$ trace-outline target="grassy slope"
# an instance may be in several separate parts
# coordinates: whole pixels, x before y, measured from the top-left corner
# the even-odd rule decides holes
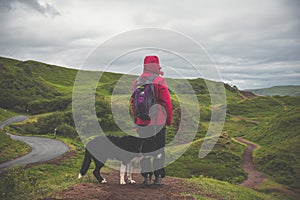
[[[277,116],[270,122],[265,126],[261,125],[251,131],[247,137],[247,138],[260,144],[263,147],[255,154],[255,162],[263,172],[274,178],[277,182],[294,187],[300,189],[299,182],[300,184],[300,156],[299,152],[300,144],[300,122],[300,107],[296,107],[286,111],[281,114]],[[264,133],[263,135],[257,133]]]
[[[2,108],[0,108],[0,122],[5,121],[7,119],[16,115],[16,113]]]
[[[230,117],[225,127],[232,131],[234,136],[242,135],[246,138],[259,144],[261,147],[255,154],[255,163],[260,170],[279,183],[291,186],[299,189],[300,175],[300,159],[298,151],[300,142],[300,126],[299,122],[300,118],[300,97],[258,97],[253,99],[249,99],[241,101],[237,104],[233,104],[229,106],[228,112],[235,115],[242,116],[243,119],[254,120],[260,123],[258,124],[251,124],[235,117]],[[247,129],[244,125],[243,131],[234,130],[234,127],[238,124],[242,125],[243,123],[248,125]]]
[[[10,139],[11,138],[7,135],[6,135],[4,131],[0,129],[0,163],[3,162],[19,157],[28,153],[31,149],[27,144],[17,141]],[[18,115],[16,113],[9,111],[5,109],[0,108],[0,122],[4,121],[9,118],[13,116]]]
[[[210,198],[202,197],[204,196],[193,195],[195,198],[203,200],[221,199],[228,200],[250,200],[257,199],[266,200],[270,200],[283,199],[290,200],[294,199],[280,194],[276,197],[271,195],[262,193],[251,189],[240,186],[233,185],[227,182],[221,181],[214,179],[202,177],[198,177],[200,178],[195,178],[189,179],[189,182],[199,185],[199,189],[203,191],[206,195],[207,196],[211,196]]]
[[[166,170],[170,176],[176,176],[184,178],[198,177],[202,176],[214,178],[220,180],[227,181],[231,183],[239,183],[245,179],[247,175],[243,171],[240,166],[241,160],[240,158],[244,150],[244,146],[237,143],[233,140],[229,138],[227,134],[223,134],[219,139],[217,143],[214,147],[212,151],[204,158],[200,159],[198,156],[199,152],[203,139],[197,140],[193,143],[183,155],[175,162],[168,166]]]
[[[55,98],[56,95],[59,95],[55,89],[55,88],[46,83],[42,78],[32,72],[30,68],[26,64],[26,62],[22,62],[14,60],[1,58],[0,61],[0,74],[1,78],[0,80],[1,86],[0,90],[1,94],[0,98],[1,108],[11,109],[23,112],[28,108],[28,102],[38,99],[48,99]]]
[[[233,141],[229,138],[224,138],[218,142],[216,147],[207,158],[199,161],[197,156],[201,144],[201,140],[195,141],[185,155],[168,168],[168,173],[179,176],[186,174],[190,177],[206,176],[218,178],[236,183],[242,180],[245,177],[239,165],[240,157],[243,147]],[[240,116],[254,120],[262,121],[259,127],[264,127],[275,118],[273,115],[287,108],[295,103],[293,99],[282,98],[280,101],[276,98],[264,98],[260,97],[253,100],[239,100],[237,91],[225,85],[227,97],[228,109],[233,116],[227,116],[225,126],[225,130],[229,136],[244,135],[245,131],[257,129],[257,125],[248,122],[236,116]],[[48,94],[52,98],[57,98],[57,96],[71,98],[72,87],[76,74],[76,70],[62,68],[32,61],[22,62],[4,58],[0,58],[0,67],[8,68],[14,79],[19,75],[26,73],[28,74],[27,79],[23,77],[22,81],[29,82],[33,79],[39,87],[48,89],[47,94],[33,95],[34,98],[26,99],[29,101],[36,101],[36,99],[45,100],[49,99]],[[199,138],[204,136],[205,130],[207,126],[210,112],[210,100],[204,84],[201,80],[189,82],[197,89],[201,112],[202,116],[201,125],[202,130],[199,130]],[[61,172],[61,177],[57,179],[56,183],[52,181],[42,181],[42,187],[48,187],[61,188],[64,186],[73,184],[73,181],[68,181],[68,176],[76,172],[78,165],[73,168],[67,164],[64,166],[58,166],[63,168]],[[108,97],[121,74],[105,73],[102,78],[97,91],[97,95]],[[42,174],[48,171],[53,174],[52,166],[46,165],[45,169],[36,167]],[[25,88],[12,87],[9,91],[15,91],[17,93]],[[81,156],[79,152],[79,157],[65,162],[80,162]],[[61,180],[67,181],[62,187],[58,186]],[[62,176],[64,173],[68,174],[66,180]],[[188,165],[184,165],[189,162],[195,163]],[[32,93],[25,93],[21,95],[29,95]],[[185,166],[179,169],[175,166]],[[71,109],[69,105],[66,111]],[[70,168],[69,172],[65,171]],[[270,146],[266,145],[266,149]],[[0,103],[3,103],[1,99]]]
[[[7,136],[3,130],[0,130],[0,156],[0,163],[6,161],[19,157],[26,154],[31,150],[30,146],[22,142],[12,140],[8,135]]]

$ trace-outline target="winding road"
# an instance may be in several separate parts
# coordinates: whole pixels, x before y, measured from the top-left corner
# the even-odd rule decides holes
[[[0,164],[0,169],[7,168],[17,165],[24,165],[32,163],[39,163],[54,159],[55,158],[65,153],[69,150],[68,146],[61,141],[53,139],[47,138],[38,137],[22,136],[18,136],[7,133],[12,139],[21,141],[26,143],[31,146],[32,149],[31,152],[26,155],[10,161],[6,162]],[[0,128],[4,130],[4,127],[10,123],[19,122],[20,122],[28,118],[27,116],[15,116],[3,122],[0,122]]]

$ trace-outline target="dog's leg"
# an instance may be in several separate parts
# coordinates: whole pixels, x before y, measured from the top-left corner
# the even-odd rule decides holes
[[[92,156],[91,155],[87,149],[85,150],[85,154],[84,158],[80,172],[78,176],[78,179],[82,178],[87,172],[89,168],[91,161]]]
[[[104,165],[103,163],[99,161],[95,158],[93,158],[93,159],[95,163],[95,168],[93,172],[94,175],[100,184],[101,182],[102,184],[107,183],[106,179],[101,176],[100,174],[100,170]]]
[[[120,183],[121,185],[125,185],[126,184],[125,179],[125,178],[126,165],[125,165],[122,163],[124,162],[121,162],[120,171]]]
[[[136,158],[132,159],[127,165],[127,178],[129,182],[129,183],[134,184],[135,182],[132,178],[133,166],[136,161]]]

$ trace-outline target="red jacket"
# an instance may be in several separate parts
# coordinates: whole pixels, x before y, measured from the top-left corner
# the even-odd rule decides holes
[[[161,108],[159,109],[157,114],[154,118],[150,124],[149,123],[150,121],[143,120],[135,116],[134,117],[137,125],[162,125],[167,124],[165,125],[171,126],[172,122],[172,103],[171,101],[169,92],[166,83],[165,79],[161,76],[158,75],[153,81],[154,89],[157,103],[164,107],[165,111],[165,114]],[[145,71],[140,75],[143,76],[149,77],[153,75],[153,72],[147,70],[143,70]],[[133,91],[136,84],[137,80],[135,80],[132,87],[132,91]],[[132,99],[131,104],[131,105],[133,105],[133,100]],[[167,120],[165,122],[164,118],[165,119]]]

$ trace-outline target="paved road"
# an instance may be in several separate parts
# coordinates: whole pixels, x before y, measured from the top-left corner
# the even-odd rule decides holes
[[[17,158],[17,159],[6,162],[0,164],[0,169],[2,168],[6,168],[17,165],[23,165],[31,163],[38,163],[47,161],[55,158],[63,154],[69,150],[68,146],[66,145],[61,141],[53,139],[37,137],[22,136],[18,136],[7,133],[11,138],[15,140],[19,140],[28,144],[31,146],[32,150],[30,153],[22,157]],[[24,120],[29,117],[25,116],[15,116],[3,122],[0,122],[0,128],[3,129],[7,124],[15,122],[19,122]]]

